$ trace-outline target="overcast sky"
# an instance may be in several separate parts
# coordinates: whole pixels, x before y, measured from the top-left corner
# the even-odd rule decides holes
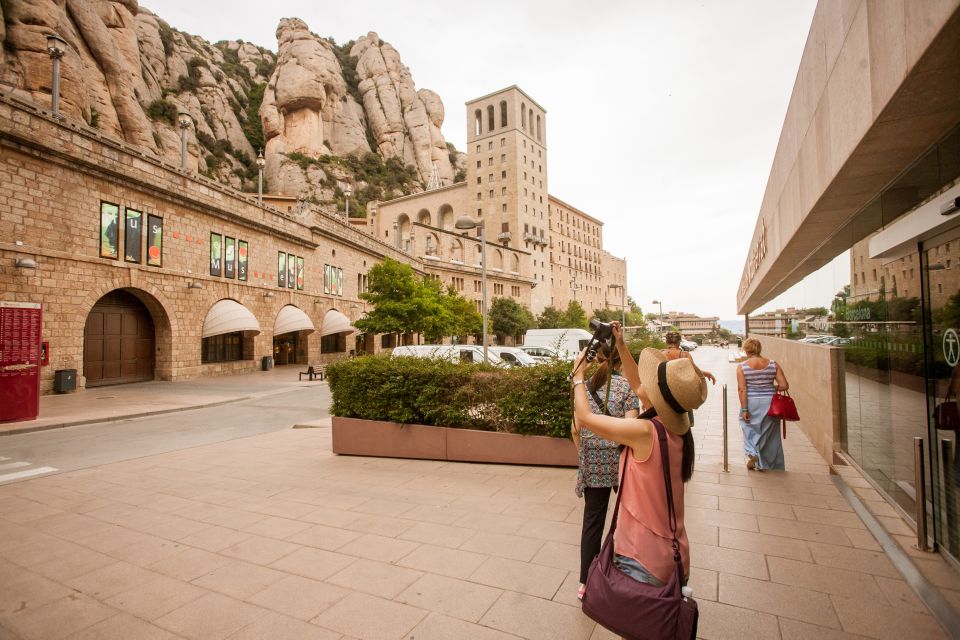
[[[275,29],[281,16],[303,18],[314,32],[342,43],[373,30],[397,49],[419,88],[431,88],[443,98],[447,116],[443,129],[446,139],[463,151],[466,133],[465,101],[513,84],[520,86],[547,110],[549,192],[604,222],[604,248],[628,260],[628,292],[648,312],[653,299],[663,299],[664,309],[736,317],[736,291],[815,6],[815,0],[689,1],[685,0],[543,1],[407,2],[389,1],[317,2],[313,0],[143,0],[142,4],[179,29],[214,41],[240,38],[277,51]]]

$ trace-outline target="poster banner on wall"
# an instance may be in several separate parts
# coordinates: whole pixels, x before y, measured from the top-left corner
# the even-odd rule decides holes
[[[148,215],[147,240],[147,264],[150,266],[162,267],[162,246],[163,224],[163,218],[158,216]]]
[[[247,265],[248,245],[247,241],[239,240],[237,242],[237,275],[239,281],[247,281]]]
[[[235,239],[230,237],[224,237],[224,275],[228,278],[235,278],[235,273],[236,256],[235,253]]]
[[[296,290],[303,290],[304,286],[304,258],[298,256],[296,259],[296,272],[297,276],[296,283]]]
[[[344,277],[342,268],[338,268],[338,295],[343,297],[344,293]]]
[[[291,289],[295,288],[296,284],[296,257],[292,254],[288,254],[287,277],[287,287]]]
[[[324,265],[324,269],[323,290],[324,294],[330,294],[330,265]]]
[[[101,202],[100,246],[100,257],[118,259],[118,235],[119,213],[119,206],[115,204],[105,202]]]
[[[134,210],[127,208],[125,210],[124,259],[128,262],[141,263],[141,258],[142,218],[143,214],[139,211]]]
[[[210,238],[210,276],[220,276],[222,272],[222,235],[215,233],[211,233]]]
[[[281,251],[278,254],[278,270],[277,283],[279,287],[286,287],[286,253]]]

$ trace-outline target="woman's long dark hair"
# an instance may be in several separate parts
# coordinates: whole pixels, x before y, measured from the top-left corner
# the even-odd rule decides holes
[[[681,470],[681,477],[683,482],[688,482],[692,477],[694,471],[695,451],[694,439],[690,429],[682,436],[683,444]],[[658,414],[655,408],[650,408],[639,415],[639,419],[651,419],[657,416]]]
[[[605,343],[600,349],[600,353],[603,358],[602,362],[592,376],[590,382],[590,389],[596,392],[607,383],[608,378],[611,374],[610,369],[611,366],[613,372],[618,372],[620,368],[621,364],[619,353],[615,348],[611,351]],[[603,412],[603,406],[599,409]]]

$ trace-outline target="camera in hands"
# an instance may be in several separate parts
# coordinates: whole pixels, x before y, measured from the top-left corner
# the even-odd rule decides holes
[[[608,347],[608,350],[612,350],[613,336],[611,323],[603,322],[595,318],[590,320],[589,326],[594,332],[590,342],[587,348],[585,358],[587,362],[593,362],[598,352],[604,344]]]

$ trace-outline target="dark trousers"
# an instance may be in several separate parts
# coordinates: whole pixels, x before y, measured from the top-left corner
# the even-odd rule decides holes
[[[580,583],[586,583],[588,571],[591,563],[600,551],[604,526],[611,488],[607,487],[601,488],[584,487],[583,491],[584,497],[584,510],[581,543],[581,556]]]

